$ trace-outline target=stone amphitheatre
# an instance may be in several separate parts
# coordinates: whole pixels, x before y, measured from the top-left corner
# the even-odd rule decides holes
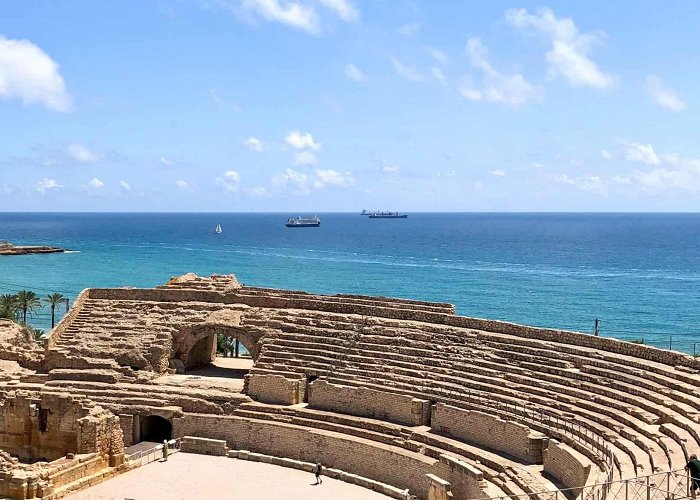
[[[514,498],[667,500],[689,496],[684,468],[688,456],[699,451],[700,365],[693,356],[590,335],[457,316],[450,304],[365,296],[327,295],[243,286],[232,276],[199,277],[187,274],[155,289],[85,289],[50,336],[44,349],[33,348],[14,324],[0,322],[0,496],[15,498],[56,498],[137,467],[127,448],[140,442],[181,438],[182,451],[223,456],[309,470],[320,461],[327,475],[377,491],[389,497],[437,500]],[[238,338],[253,358],[247,372],[205,369],[216,359],[216,335]]]

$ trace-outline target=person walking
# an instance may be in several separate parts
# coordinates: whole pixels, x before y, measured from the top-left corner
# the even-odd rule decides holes
[[[165,441],[164,439],[162,451],[163,453],[163,461],[167,462],[168,460],[169,446],[167,438]]]
[[[696,494],[699,487],[700,489],[700,461],[697,456],[697,455],[693,454],[689,456],[689,460],[685,467],[685,469],[689,472],[690,480],[690,493],[692,498],[696,498]]]
[[[316,479],[316,483],[314,484],[322,484],[321,474],[322,472],[322,466],[320,462],[317,462],[315,468],[314,467],[314,472]]]

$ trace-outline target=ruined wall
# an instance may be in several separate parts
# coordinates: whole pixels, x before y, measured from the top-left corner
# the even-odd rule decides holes
[[[430,402],[404,395],[389,393],[361,387],[354,387],[329,383],[324,380],[315,380],[308,385],[308,403],[311,408],[389,421],[411,426],[429,425],[430,419]]]
[[[275,404],[286,404],[288,405],[300,403],[303,398],[303,391],[302,386],[306,384],[302,379],[294,380],[288,379],[281,375],[255,374],[247,376],[247,389],[246,394],[252,398],[261,402]]]
[[[43,350],[35,341],[31,332],[26,328],[18,324],[11,320],[0,318],[0,360],[16,361],[20,366],[33,370],[40,370],[43,365],[44,354]]]
[[[324,466],[349,472],[403,489],[408,488],[420,498],[428,498],[430,481],[426,474],[434,474],[454,484],[455,498],[473,498],[472,493],[480,491],[481,473],[459,461],[437,460],[393,446],[383,445],[360,438],[320,430],[305,428],[287,424],[232,416],[216,416],[188,414],[174,422],[174,437],[201,436],[226,441],[230,449],[247,450],[268,455],[312,462],[320,461]]]
[[[94,453],[119,455],[123,453],[122,433],[118,418],[109,412],[82,398],[75,398],[67,394],[40,394],[22,391],[10,393],[0,402],[0,449],[25,460],[41,459],[50,461],[63,457],[68,453]]]
[[[559,480],[563,484],[564,488],[574,488],[574,491],[577,496],[581,493],[581,488],[587,484],[592,473],[595,471],[590,461],[585,457],[565,444],[555,440],[550,440],[544,454],[544,472],[550,474]]]
[[[439,433],[487,448],[509,454],[526,462],[533,464],[542,463],[543,458],[542,451],[547,438],[543,435],[535,432],[523,425],[481,412],[460,409],[443,403],[437,403],[434,408],[432,415],[432,428]]]

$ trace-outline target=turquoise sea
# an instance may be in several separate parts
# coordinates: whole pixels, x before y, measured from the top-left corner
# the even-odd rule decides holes
[[[162,284],[171,277],[191,271],[201,275],[234,273],[245,284],[332,293],[358,293],[452,302],[459,314],[592,332],[594,319],[599,317],[601,334],[626,339],[644,339],[645,343],[692,352],[694,341],[700,353],[700,214],[542,214],[414,213],[404,220],[371,220],[358,214],[320,214],[321,228],[284,228],[285,219],[299,214],[82,214],[0,213],[0,239],[20,244],[47,244],[71,249],[65,254],[0,257],[0,294],[29,288],[43,296],[55,290],[73,298],[85,287],[128,286],[147,287]],[[44,310],[31,321],[40,328],[49,327],[48,311]],[[222,224],[223,234],[214,235],[215,224]]]

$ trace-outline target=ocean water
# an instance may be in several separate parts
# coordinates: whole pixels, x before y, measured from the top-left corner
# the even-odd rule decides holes
[[[171,277],[191,271],[201,275],[234,273],[245,284],[329,293],[357,293],[451,302],[461,315],[499,319],[527,324],[592,332],[594,318],[600,318],[600,334],[625,339],[644,339],[644,343],[692,352],[695,341],[700,353],[700,214],[455,214],[417,213],[404,220],[371,220],[358,214],[321,214],[321,228],[284,228],[288,214],[82,214],[0,213],[0,238],[20,244],[47,244],[71,249],[65,254],[0,257],[0,294],[28,288],[42,295],[56,291],[73,298],[84,288],[122,286],[148,287],[162,284]],[[31,320],[34,325],[45,329],[50,325],[47,309]],[[216,223],[222,224],[224,234],[214,235]]]

